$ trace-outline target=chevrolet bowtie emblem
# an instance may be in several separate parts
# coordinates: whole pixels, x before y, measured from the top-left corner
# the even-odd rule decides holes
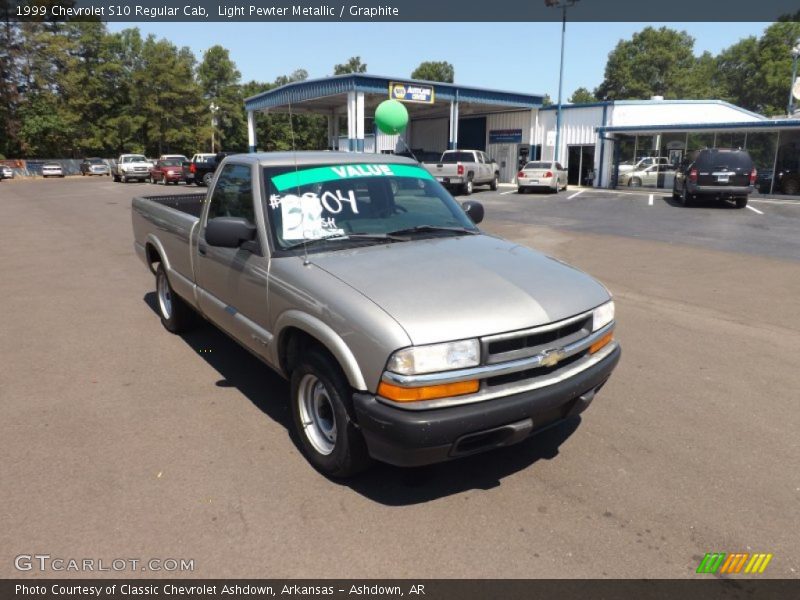
[[[561,348],[556,348],[552,349],[547,349],[541,353],[540,365],[546,367],[551,367],[556,365],[566,357],[566,352]]]

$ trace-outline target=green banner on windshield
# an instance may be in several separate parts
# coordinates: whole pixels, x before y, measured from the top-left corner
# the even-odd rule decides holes
[[[424,169],[418,166],[397,164],[347,164],[322,167],[289,172],[273,177],[271,181],[278,191],[283,191],[316,183],[340,180],[348,180],[371,177],[402,177],[424,179],[433,179],[432,175]]]

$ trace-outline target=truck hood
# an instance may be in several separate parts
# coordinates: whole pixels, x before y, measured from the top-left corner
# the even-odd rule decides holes
[[[601,284],[581,271],[528,248],[488,235],[470,235],[384,244],[316,255],[311,259],[314,264],[366,296],[392,316],[405,330],[415,345],[482,336],[532,327],[563,319],[591,309],[607,301],[611,296]]]

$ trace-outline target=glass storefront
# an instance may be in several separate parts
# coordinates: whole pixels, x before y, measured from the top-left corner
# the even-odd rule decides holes
[[[691,152],[706,148],[742,148],[750,153],[757,171],[756,192],[763,193],[800,195],[800,130],[785,129],[781,131],[745,131],[741,130],[709,132],[685,131],[673,131],[635,135],[618,134],[615,149],[612,185],[617,188],[640,187],[671,189],[676,166]]]

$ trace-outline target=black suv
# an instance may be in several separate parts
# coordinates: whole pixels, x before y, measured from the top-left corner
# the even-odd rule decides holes
[[[736,208],[744,208],[747,204],[749,194],[753,192],[756,176],[756,171],[750,156],[745,150],[715,148],[696,151],[690,154],[678,167],[673,184],[673,198],[678,199],[686,206],[694,199],[700,197],[735,200]]]

